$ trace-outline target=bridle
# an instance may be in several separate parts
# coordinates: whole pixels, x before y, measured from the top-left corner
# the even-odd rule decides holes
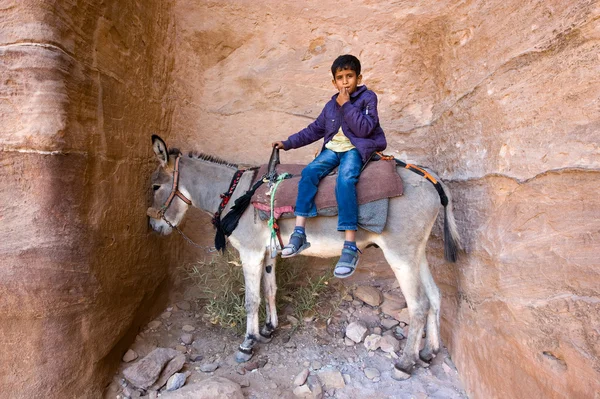
[[[170,226],[171,224],[165,219],[164,215],[167,210],[176,196],[178,197],[188,205],[192,205],[192,201],[187,198],[178,188],[179,180],[179,164],[181,156],[182,155],[178,155],[175,161],[173,176],[173,183],[171,193],[166,201],[159,210],[151,207],[147,209],[147,215],[152,218],[157,219],[162,219],[166,221]]]
[[[166,219],[164,215],[171,204],[175,197],[178,197],[188,205],[192,205],[192,201],[185,196],[178,188],[179,182],[179,162],[182,155],[178,155],[175,161],[173,176],[173,183],[171,193],[163,205],[158,210],[152,207],[148,208],[147,213],[148,216],[154,219],[161,219],[170,227],[175,230],[190,244],[198,248],[204,249],[210,252],[214,252],[216,249],[212,246],[204,246],[197,244],[187,236],[176,226]]]

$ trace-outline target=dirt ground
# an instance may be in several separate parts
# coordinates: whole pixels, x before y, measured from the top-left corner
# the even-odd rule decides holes
[[[310,316],[298,321],[285,311],[280,316],[280,324],[271,343],[256,346],[253,358],[245,364],[237,364],[233,356],[244,337],[232,329],[227,329],[211,324],[205,314],[202,301],[192,299],[175,303],[167,307],[164,313],[148,324],[139,334],[131,348],[138,358],[122,364],[105,394],[105,399],[144,398],[160,397],[162,392],[149,392],[139,391],[124,379],[122,371],[158,347],[176,349],[186,354],[186,362],[181,372],[189,373],[185,385],[195,384],[212,376],[224,377],[240,385],[245,397],[254,399],[295,398],[294,389],[298,388],[296,377],[307,370],[319,379],[323,397],[345,399],[424,398],[467,398],[445,347],[427,368],[417,367],[409,380],[397,381],[391,378],[393,363],[400,352],[386,353],[380,349],[368,350],[363,342],[355,344],[345,337],[345,329],[350,322],[361,320],[369,327],[369,334],[394,335],[403,347],[402,322],[394,328],[385,329],[383,321],[390,318],[382,313],[380,308],[368,305],[354,297],[351,289],[340,290],[341,284],[333,285],[325,294],[331,316],[326,320]],[[390,292],[401,292],[397,288],[383,291]]]

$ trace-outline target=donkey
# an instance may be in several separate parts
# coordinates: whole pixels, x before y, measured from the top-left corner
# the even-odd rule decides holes
[[[392,377],[398,379],[408,378],[413,367],[430,361],[440,349],[439,323],[440,317],[440,292],[431,274],[426,257],[426,245],[440,207],[440,197],[445,206],[444,241],[449,250],[447,260],[456,261],[454,254],[462,248],[453,213],[452,202],[448,188],[439,181],[435,186],[418,174],[400,166],[396,168],[404,183],[404,195],[390,199],[388,217],[385,229],[380,235],[359,228],[356,236],[357,246],[362,250],[370,244],[381,248],[398,281],[407,303],[410,320],[408,336],[402,355],[394,366]],[[237,166],[211,156],[191,154],[184,157],[176,150],[169,150],[162,138],[152,135],[152,147],[160,164],[152,176],[153,205],[148,211],[152,230],[167,236],[182,220],[188,208],[194,206],[212,215],[223,207],[220,194],[229,191],[235,175],[239,183],[225,210],[252,185],[254,171],[239,172]],[[269,342],[278,324],[275,298],[276,292],[275,270],[276,259],[271,258],[269,247],[271,232],[266,222],[255,221],[253,210],[247,210],[240,215],[238,226],[229,237],[230,242],[239,252],[245,280],[245,307],[247,315],[246,334],[235,356],[238,362],[246,362],[253,356],[253,348],[259,343]],[[337,230],[335,217],[317,217],[307,220],[307,229],[310,233],[312,246],[304,251],[302,255],[329,258],[338,256],[341,239]],[[259,329],[260,284],[262,280],[266,306],[266,323]],[[278,222],[283,236],[289,236],[294,228],[294,219],[285,219]],[[419,351],[421,339],[426,324],[426,341],[423,349]]]

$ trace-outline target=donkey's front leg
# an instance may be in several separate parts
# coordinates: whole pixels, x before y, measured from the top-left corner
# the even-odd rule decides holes
[[[259,317],[258,313],[260,304],[260,285],[263,268],[263,252],[257,253],[244,253],[240,250],[240,257],[243,265],[243,269],[245,284],[245,293],[246,327],[246,335],[235,356],[236,361],[239,363],[248,361],[253,356],[253,348],[259,340]]]
[[[278,325],[278,319],[276,305],[276,294],[277,288],[275,270],[277,258],[271,258],[269,253],[265,253],[265,267],[262,279],[263,281],[263,293],[266,303],[266,318],[265,323],[261,329],[259,338],[262,343],[266,343],[271,341],[274,331]]]

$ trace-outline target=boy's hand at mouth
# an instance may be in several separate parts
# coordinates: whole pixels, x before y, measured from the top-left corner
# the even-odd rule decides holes
[[[337,104],[341,106],[350,100],[350,96],[347,88],[342,88],[341,90],[340,88],[339,94],[336,100]]]

